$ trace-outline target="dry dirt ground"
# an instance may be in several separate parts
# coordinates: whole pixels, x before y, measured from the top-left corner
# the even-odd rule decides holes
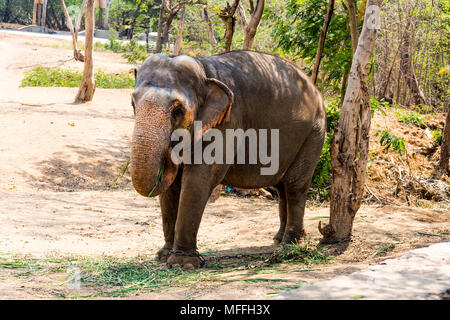
[[[127,176],[120,179],[117,189],[110,186],[127,159],[133,122],[128,90],[97,89],[93,102],[78,105],[72,104],[77,88],[18,88],[24,72],[38,66],[82,69],[82,65],[72,59],[71,50],[54,47],[58,41],[8,35],[0,31],[0,298],[12,299],[69,297],[73,294],[94,294],[101,289],[93,287],[73,288],[64,284],[68,273],[56,268],[53,272],[37,273],[30,271],[19,275],[9,262],[19,259],[53,259],[72,257],[114,258],[139,257],[150,260],[162,244],[163,239],[158,200],[142,198],[132,189]],[[434,208],[423,209],[404,206],[363,206],[357,216],[354,227],[354,238],[347,248],[337,245],[326,249],[336,257],[328,263],[311,266],[291,263],[259,273],[252,272],[251,263],[216,276],[213,280],[204,280],[164,287],[159,290],[138,290],[121,296],[125,298],[155,299],[265,299],[271,293],[289,288],[283,285],[283,280],[296,287],[356,271],[387,258],[399,256],[404,251],[436,242],[449,241],[449,207],[438,203]],[[257,257],[273,251],[272,238],[278,228],[277,202],[265,199],[222,196],[219,200],[208,205],[199,232],[199,252],[208,252],[206,273],[213,263],[221,258],[234,257],[236,261],[245,256]],[[319,221],[326,222],[329,211],[327,207],[308,206],[305,219],[306,230],[314,243],[321,239],[317,227]],[[128,71],[131,67],[118,54],[94,52],[95,66],[111,72]]]

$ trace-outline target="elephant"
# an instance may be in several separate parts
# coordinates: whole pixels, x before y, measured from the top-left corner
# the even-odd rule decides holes
[[[279,196],[279,213],[280,227],[272,240],[277,244],[294,243],[305,235],[303,221],[307,194],[315,168],[321,154],[326,132],[326,113],[322,95],[306,74],[294,64],[277,56],[253,51],[233,51],[208,57],[176,56],[157,54],[150,55],[135,73],[136,83],[131,95],[135,121],[131,144],[130,171],[133,186],[138,193],[146,197],[158,196],[162,214],[162,224],[165,244],[157,253],[155,258],[172,266],[177,265],[187,269],[199,268],[206,262],[197,250],[197,235],[203,212],[213,189],[220,184],[232,187],[249,188],[275,187]],[[194,136],[193,126],[197,122],[201,122],[200,135],[204,135],[213,128],[224,134],[230,129],[278,130],[278,170],[270,174],[261,174],[262,162],[254,163],[175,163],[170,155],[174,147],[171,136],[176,129],[184,129]],[[209,145],[203,140],[202,146]]]

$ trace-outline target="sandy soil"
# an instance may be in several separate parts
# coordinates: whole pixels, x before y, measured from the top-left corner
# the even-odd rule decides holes
[[[82,69],[82,65],[72,59],[71,50],[50,47],[56,40],[48,40],[45,47],[29,45],[42,39],[6,35],[0,32],[0,252],[39,258],[77,255],[99,257],[104,256],[131,257],[154,254],[162,243],[162,230],[158,200],[142,198],[134,191],[127,176],[120,179],[117,188],[112,188],[112,183],[127,159],[133,122],[128,90],[97,89],[93,102],[79,105],[73,104],[77,88],[19,88],[23,73],[39,65],[45,66]],[[448,207],[437,204],[434,209],[423,209],[404,206],[366,206],[361,209],[355,221],[353,240],[345,250],[338,245],[333,249],[336,258],[332,263],[319,266],[308,272],[272,273],[257,276],[295,279],[309,284],[338,275],[350,273],[387,258],[397,256],[406,250],[440,241],[448,241],[450,237]],[[261,198],[241,198],[223,195],[219,200],[208,205],[199,232],[199,252],[214,252],[218,256],[240,253],[267,253],[275,249],[271,240],[278,228],[277,202]],[[137,298],[202,299],[264,299],[271,290],[262,283],[234,282],[203,282],[188,288],[175,288],[157,293],[140,292]],[[51,298],[71,290],[60,285],[60,275],[31,278],[14,277],[0,267],[0,297],[10,299],[33,298]],[[111,72],[128,71],[131,67],[119,55],[94,52],[95,66]],[[308,207],[305,220],[307,233],[315,240],[321,239],[317,227],[319,221],[327,222],[328,208]],[[374,251],[390,243],[396,243],[395,248],[381,257],[374,255]],[[246,269],[232,274],[236,278],[251,278]],[[303,268],[294,264],[293,269]]]

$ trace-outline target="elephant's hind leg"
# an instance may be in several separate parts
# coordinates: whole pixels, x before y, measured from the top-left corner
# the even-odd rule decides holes
[[[175,180],[168,190],[159,196],[160,204],[162,215],[162,221],[165,243],[163,247],[157,252],[155,259],[161,261],[165,262],[170,255],[173,246],[178,207],[179,203],[181,188],[181,170],[180,170]]]
[[[280,227],[273,239],[276,245],[280,244],[283,239],[283,238],[285,231],[286,224],[287,210],[287,205],[285,189],[284,185],[281,183],[278,184],[274,186],[276,188],[279,198],[279,211]]]
[[[322,150],[324,136],[319,132],[313,131],[305,141],[298,154],[295,160],[287,171],[282,181],[285,187],[287,207],[286,226],[281,244],[296,242],[305,235],[303,223],[307,195],[313,174]]]

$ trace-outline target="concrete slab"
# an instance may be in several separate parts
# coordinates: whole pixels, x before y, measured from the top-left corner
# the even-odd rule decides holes
[[[272,299],[283,300],[305,300],[320,299],[324,300],[359,299],[386,300],[415,299],[440,299],[446,290],[450,288],[450,242],[434,244],[428,247],[413,250],[404,254],[399,258],[386,260],[382,264],[373,266],[346,276],[340,276],[330,280],[320,282],[310,286],[288,291],[272,297]]]

